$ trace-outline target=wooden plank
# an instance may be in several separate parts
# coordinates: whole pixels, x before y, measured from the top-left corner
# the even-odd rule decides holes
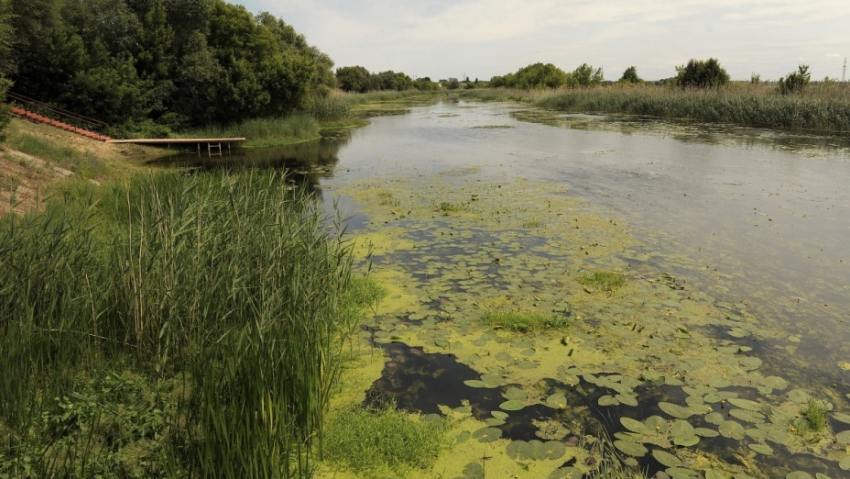
[[[210,143],[236,143],[246,141],[246,138],[198,138],[194,139],[190,138],[167,138],[163,139],[133,139],[117,140],[115,139],[109,140],[109,143],[126,143],[150,145],[183,144]]]

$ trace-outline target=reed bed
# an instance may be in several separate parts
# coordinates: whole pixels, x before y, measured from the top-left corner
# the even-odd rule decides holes
[[[643,85],[614,85],[585,89],[574,89],[547,91],[497,90],[503,99],[526,102],[543,108],[571,112],[618,113],[667,119],[680,119],[711,123],[727,123],[758,127],[829,132],[850,132],[850,89],[841,84],[832,83],[812,84],[803,92],[781,95],[774,84],[735,83],[719,89],[683,89],[671,86]],[[474,90],[463,94],[473,98],[480,96],[486,100],[493,101],[499,99],[491,92]]]
[[[43,477],[135,477],[308,477],[321,446],[323,416],[339,373],[344,341],[354,331],[364,307],[376,298],[377,288],[357,286],[364,280],[352,277],[352,251],[311,198],[290,190],[283,178],[274,174],[249,171],[188,176],[161,174],[138,176],[124,184],[98,188],[79,188],[52,202],[43,213],[9,217],[0,222],[0,419],[0,476]]]
[[[319,120],[309,112],[302,112],[280,117],[252,119],[235,124],[226,126],[212,125],[202,128],[185,131],[175,136],[185,138],[224,138],[243,137],[249,140],[247,146],[256,147],[274,146],[315,139],[319,138],[320,127]]]

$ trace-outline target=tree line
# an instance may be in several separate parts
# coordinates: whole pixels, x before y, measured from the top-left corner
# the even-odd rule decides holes
[[[424,91],[440,89],[439,85],[426,76],[415,80],[403,72],[395,72],[391,70],[377,73],[371,73],[363,66],[349,66],[336,69],[336,77],[338,86],[342,91],[364,93],[371,91],[377,91],[390,90],[401,91],[413,89]]]
[[[116,130],[161,130],[233,122],[249,118],[282,115],[301,107],[313,97],[325,95],[336,86],[332,60],[282,20],[268,13],[250,14],[244,7],[217,0],[0,0],[0,74],[14,83],[13,91],[113,124]]]

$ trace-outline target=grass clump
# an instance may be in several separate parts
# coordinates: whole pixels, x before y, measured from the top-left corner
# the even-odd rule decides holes
[[[601,291],[614,292],[626,284],[626,277],[621,273],[601,271],[596,271],[591,273],[586,273],[578,277],[577,281],[581,284],[589,288],[601,290]]]
[[[810,398],[808,399],[806,408],[802,413],[803,416],[794,421],[794,426],[797,433],[803,435],[809,432],[821,432],[825,429],[826,423],[826,408],[824,403],[820,401],[816,401]]]
[[[483,321],[492,327],[502,329],[523,333],[533,332],[551,329],[565,329],[569,327],[570,323],[568,317],[564,314],[543,313],[536,311],[491,311],[484,312]]]
[[[460,212],[468,210],[469,206],[468,204],[462,203],[441,202],[437,209],[440,212],[445,213],[449,213]]]
[[[177,136],[185,138],[230,138],[243,137],[247,139],[244,146],[249,147],[257,147],[280,146],[320,138],[320,125],[318,120],[309,113],[297,113],[286,116],[270,118],[249,119],[240,123],[228,126],[213,126],[187,131]]]
[[[124,183],[67,190],[48,204],[44,212],[0,219],[0,409],[0,477],[310,477],[329,399],[340,376],[347,338],[354,332],[365,307],[381,295],[381,287],[352,277],[352,246],[342,240],[342,230],[329,224],[315,198],[289,188],[286,179],[265,171],[231,173],[139,175]]]
[[[411,469],[427,468],[446,445],[445,436],[448,425],[445,419],[435,419],[409,415],[391,407],[384,409],[364,408],[360,407],[342,413],[330,421],[327,427],[324,448],[326,458],[334,463],[359,473],[379,472],[383,469],[388,469],[401,476]]]

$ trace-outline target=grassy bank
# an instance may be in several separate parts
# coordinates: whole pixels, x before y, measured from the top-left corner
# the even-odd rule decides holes
[[[205,128],[194,129],[179,133],[176,137],[190,138],[209,137],[244,137],[248,140],[242,146],[249,147],[265,147],[280,146],[320,139],[322,130],[336,130],[364,126],[368,117],[381,114],[389,109],[396,111],[404,111],[404,102],[409,102],[417,99],[426,100],[434,97],[437,92],[421,92],[412,90],[401,92],[396,91],[372,92],[363,94],[335,92],[326,97],[313,99],[301,110],[284,117],[251,119],[240,123],[224,126],[209,126]],[[391,104],[391,108],[386,107]]]
[[[275,174],[249,172],[185,176],[173,174],[138,175],[126,182],[97,188],[81,185],[51,202],[43,213],[5,217],[0,224],[0,347],[0,476],[25,477],[211,477],[304,477],[312,471],[314,454],[321,443],[323,417],[338,374],[344,340],[355,328],[363,307],[379,293],[351,276],[351,251],[338,235],[330,234],[313,200],[290,191]]]
[[[568,112],[603,113],[618,113],[668,119],[679,119],[713,123],[726,123],[758,127],[833,132],[850,131],[850,90],[839,84],[811,85],[803,92],[781,96],[775,85],[738,83],[718,89],[682,89],[674,87],[650,85],[617,85],[593,88],[552,91],[490,90],[472,90],[461,93],[465,97],[487,101],[506,100],[522,101],[544,108]]]

